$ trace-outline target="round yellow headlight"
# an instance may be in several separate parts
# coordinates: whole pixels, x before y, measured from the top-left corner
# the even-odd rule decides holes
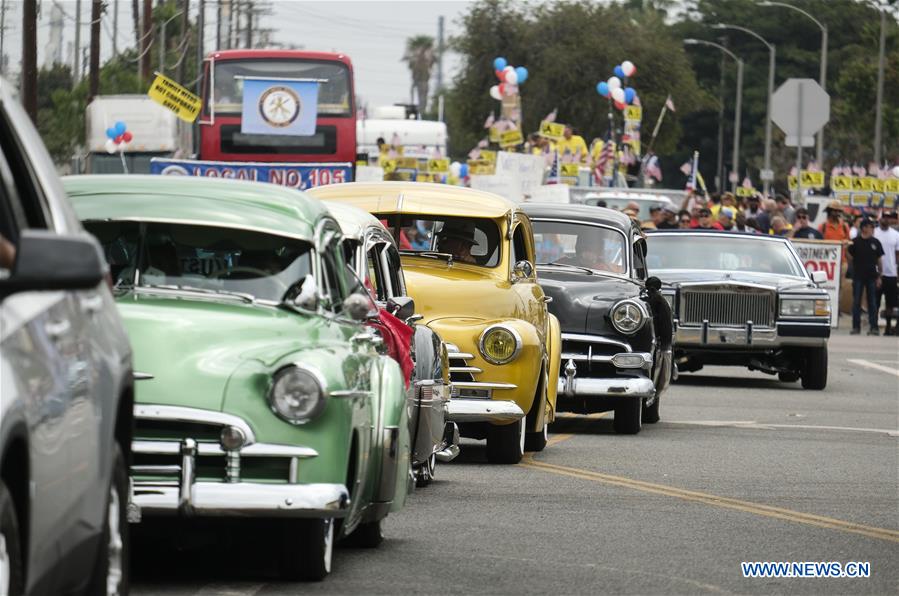
[[[509,329],[502,327],[494,327],[487,330],[483,335],[480,342],[480,349],[481,353],[486,360],[495,364],[504,364],[512,360],[516,356],[520,349],[521,343],[517,336]]]

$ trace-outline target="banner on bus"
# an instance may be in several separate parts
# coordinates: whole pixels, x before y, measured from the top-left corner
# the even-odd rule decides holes
[[[312,164],[245,162],[229,162],[184,160],[153,158],[150,165],[150,174],[210,177],[265,182],[302,190],[318,186],[352,181],[352,163],[316,163]]]
[[[242,109],[241,134],[255,134],[308,136],[315,135],[317,111],[319,79],[294,79],[259,77],[244,77]]]

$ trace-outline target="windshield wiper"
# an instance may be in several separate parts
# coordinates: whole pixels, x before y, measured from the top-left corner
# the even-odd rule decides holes
[[[585,267],[570,264],[566,263],[552,262],[547,263],[537,263],[537,267],[546,266],[562,267],[581,271],[591,275],[595,273],[592,269]]]
[[[426,251],[404,250],[400,250],[400,254],[412,256],[421,256],[434,259],[441,259],[446,260],[451,266],[454,258],[452,254],[435,251]]]
[[[136,287],[141,288],[161,289],[165,290],[182,291],[206,294],[234,297],[238,298],[247,303],[256,303],[256,298],[253,294],[217,289],[202,288],[184,285],[166,284],[144,284]]]

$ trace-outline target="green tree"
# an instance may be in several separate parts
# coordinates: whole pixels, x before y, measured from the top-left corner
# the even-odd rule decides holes
[[[418,35],[407,39],[405,52],[402,61],[406,62],[410,71],[412,82],[410,89],[410,101],[412,101],[413,91],[417,96],[417,103],[420,113],[424,113],[427,105],[431,75],[436,61],[436,50],[434,46],[434,38],[426,35]]]

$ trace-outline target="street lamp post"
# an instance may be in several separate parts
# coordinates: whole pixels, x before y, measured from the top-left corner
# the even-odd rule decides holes
[[[719,23],[711,26],[715,29],[731,29],[741,31],[754,37],[766,45],[769,51],[769,64],[768,87],[767,109],[765,138],[764,165],[764,170],[762,176],[763,186],[763,190],[766,196],[769,194],[773,173],[771,169],[771,144],[772,126],[771,113],[773,93],[776,55],[776,49],[775,45],[768,42],[758,34],[746,28],[734,25]]]
[[[802,14],[811,20],[818,26],[821,31],[822,36],[819,81],[820,86],[826,91],[827,66],[828,48],[828,29],[826,25],[821,22],[809,13],[791,4],[767,0],[762,0],[758,6],[771,7],[782,7],[791,9]],[[824,168],[823,157],[823,145],[824,129],[822,128],[817,135],[816,160],[820,168]]]
[[[683,39],[685,45],[704,45],[714,47],[720,50],[735,60],[737,67],[737,82],[735,106],[733,143],[732,152],[732,167],[738,179],[741,125],[743,74],[744,62],[731,51],[722,45],[709,41],[694,39]],[[737,180],[733,179],[731,185],[732,192],[736,193]]]

